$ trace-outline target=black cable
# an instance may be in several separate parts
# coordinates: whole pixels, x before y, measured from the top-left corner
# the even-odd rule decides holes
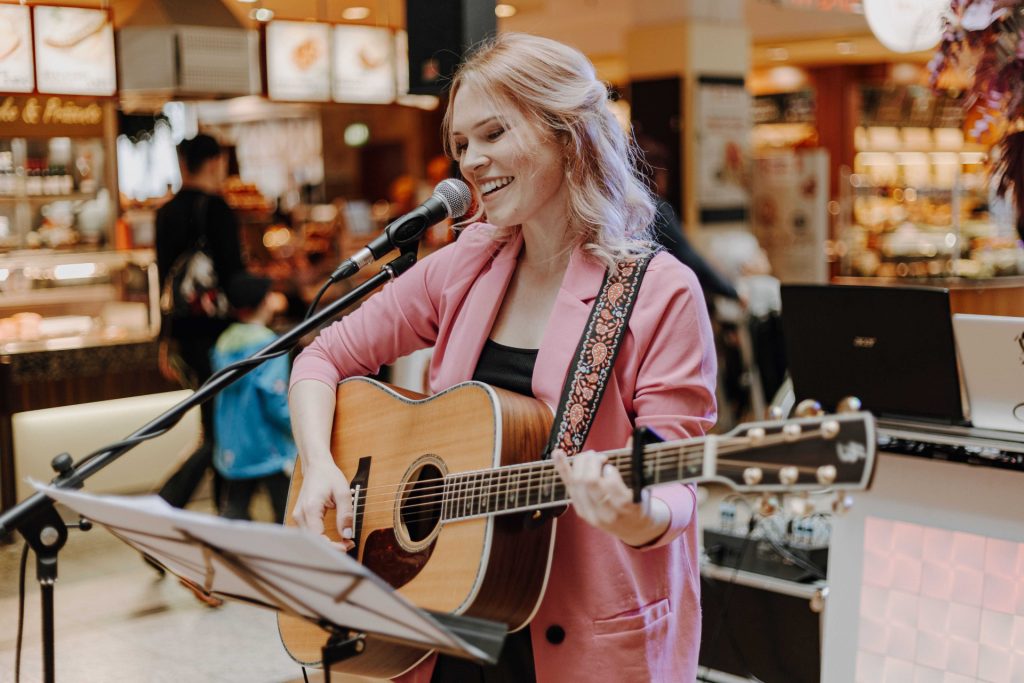
[[[25,542],[21,556],[19,574],[19,591],[18,614],[15,659],[14,682],[19,683],[20,679],[20,669],[24,622],[25,593],[27,566],[27,560],[29,548],[29,544]]]
[[[305,666],[301,667],[304,683],[309,683],[308,675],[307,674],[307,670]]]
[[[308,308],[303,320],[305,320],[312,316],[316,309],[321,298],[335,281],[333,279],[329,278],[321,288],[316,295]]]

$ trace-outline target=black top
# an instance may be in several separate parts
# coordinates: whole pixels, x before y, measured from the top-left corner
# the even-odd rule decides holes
[[[720,274],[711,267],[692,246],[686,238],[679,221],[672,207],[665,200],[657,200],[657,211],[653,225],[654,239],[681,262],[691,268],[696,275],[709,303],[712,295],[718,295],[734,300],[739,298],[734,287]]]
[[[439,655],[430,683],[533,683],[536,679],[529,627],[507,636],[497,665],[483,666],[461,659],[444,655]],[[502,345],[488,339],[482,351],[473,376],[475,380],[532,397],[531,381],[537,354],[537,349],[523,349]]]
[[[525,349],[506,346],[489,339],[485,343],[472,379],[527,396],[533,397],[532,386],[532,377],[538,349]]]
[[[220,196],[207,195],[205,220],[201,220],[197,211],[196,203],[204,193],[198,189],[184,188],[156,212],[156,255],[161,288],[170,269],[179,256],[193,248],[196,244],[201,230],[205,230],[208,250],[213,260],[219,283],[228,291],[227,284],[236,273],[244,271],[241,253],[238,221],[233,211]],[[174,321],[172,332],[173,336],[198,335],[215,337],[227,325],[225,321],[198,318]]]

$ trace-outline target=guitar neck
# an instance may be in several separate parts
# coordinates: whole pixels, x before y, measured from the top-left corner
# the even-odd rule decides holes
[[[562,506],[572,501],[551,460],[448,475],[444,478],[442,500],[442,518],[446,521],[458,520]],[[671,443],[654,444],[645,448],[644,461],[644,484],[650,486],[673,482],[689,482],[701,476],[705,459],[705,436]],[[632,455],[630,450],[621,449],[603,453],[608,463],[616,468],[627,486],[632,486]]]
[[[867,412],[799,419],[783,422],[744,423],[726,435],[712,435],[646,445],[643,451],[641,474],[643,487],[675,482],[720,481],[736,490],[745,492],[817,490],[834,486],[850,489],[865,489],[869,483],[874,457],[873,419]],[[552,461],[543,461],[451,474],[444,477],[439,501],[443,520],[448,521],[561,506],[571,501]],[[632,449],[619,449],[603,453],[609,464],[616,468],[626,485],[632,487],[634,482]]]

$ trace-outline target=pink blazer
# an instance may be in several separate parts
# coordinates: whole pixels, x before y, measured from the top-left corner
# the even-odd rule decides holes
[[[546,594],[530,628],[538,681],[555,683],[569,680],[688,681],[695,680],[700,632],[698,546],[693,487],[669,483],[651,492],[667,503],[673,516],[669,530],[652,545],[637,550],[578,519],[571,509],[559,519],[553,561]],[[376,372],[380,366],[414,350],[435,345],[429,383],[434,392],[471,378],[523,246],[521,234],[502,243],[493,240],[485,223],[467,228],[457,242],[425,259],[346,318],[328,328],[296,359],[291,380],[315,379],[333,386],[342,378]],[[712,335],[701,290],[693,272],[664,252],[653,258],[644,279],[612,377],[586,443],[588,449],[605,450],[624,446],[635,422],[652,427],[667,439],[701,435],[716,422],[716,362]],[[532,384],[535,396],[555,408],[578,341],[605,273],[604,267],[578,250],[573,253],[538,353]],[[429,682],[433,667],[433,658],[402,677],[403,681]]]

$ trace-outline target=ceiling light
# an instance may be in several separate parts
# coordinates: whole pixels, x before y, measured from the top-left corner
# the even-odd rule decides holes
[[[249,16],[254,20],[262,22],[267,22],[273,19],[274,15],[273,11],[267,8],[259,8],[251,11]]]
[[[508,18],[514,16],[517,12],[517,8],[510,4],[501,3],[496,5],[494,10],[497,17],[502,18]]]
[[[248,4],[252,4],[258,1],[256,0],[238,0],[238,2]]]
[[[784,61],[788,59],[789,55],[788,50],[780,47],[774,48],[768,48],[768,57],[773,61]]]
[[[855,54],[857,51],[857,47],[853,42],[847,41],[840,41],[836,43],[836,49],[839,54],[848,55]]]
[[[914,52],[931,48],[941,40],[943,29],[943,11],[949,9],[949,0],[864,0],[864,10],[868,25],[877,38],[885,47],[897,52]]]
[[[370,8],[363,6],[355,6],[353,7],[349,7],[343,10],[342,17],[346,20],[356,21],[365,19],[369,16],[371,12]]]

